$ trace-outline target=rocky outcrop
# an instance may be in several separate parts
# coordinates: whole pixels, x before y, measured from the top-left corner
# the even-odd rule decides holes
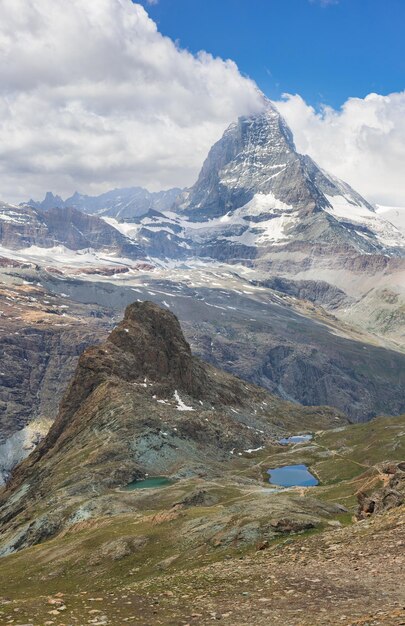
[[[113,331],[106,342],[97,347],[87,349],[81,357],[74,377],[63,399],[58,416],[48,435],[30,456],[14,471],[5,491],[0,496],[0,525],[7,538],[5,550],[13,550],[42,540],[57,533],[81,517],[80,505],[96,495],[101,496],[113,488],[145,475],[168,475],[174,477],[216,474],[221,464],[231,461],[235,451],[258,448],[277,434],[293,428],[326,427],[346,422],[334,411],[327,408],[305,408],[285,402],[260,389],[205,364],[193,356],[175,315],[150,302],[137,302],[127,307],[124,319]],[[111,502],[111,514],[115,505]]]
[[[362,491],[358,494],[358,500],[359,504],[358,508],[357,517],[359,520],[369,518],[371,515],[383,513],[397,507],[402,506],[405,502],[405,461],[398,463],[387,463],[382,466],[380,470],[383,477],[383,486],[369,494]]]
[[[143,258],[143,253],[139,245],[122,234],[97,216],[91,216],[73,208],[54,208],[47,210],[26,206],[14,207],[10,205],[1,205],[0,210],[0,243],[7,248],[18,250],[34,246],[42,248],[51,248],[57,246],[64,246],[72,250],[81,250],[88,249],[101,250],[122,255],[134,259]]]
[[[258,284],[275,290],[302,300],[306,300],[320,305],[328,310],[332,310],[344,306],[348,306],[354,301],[342,290],[324,281],[306,280],[295,280],[284,278],[279,276],[275,276],[262,281],[254,281],[254,284]]]

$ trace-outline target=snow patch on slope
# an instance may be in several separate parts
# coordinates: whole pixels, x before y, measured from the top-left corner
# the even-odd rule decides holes
[[[388,221],[392,224],[405,236],[405,207],[396,207],[377,205],[376,210],[377,214],[380,215],[383,219]]]
[[[233,212],[229,212],[222,216],[200,222],[190,221],[184,216],[180,216],[172,212],[166,212],[165,216],[174,221],[182,228],[186,237],[199,242],[206,240],[219,239],[250,246],[263,245],[270,242],[274,244],[285,242],[288,238],[287,229],[295,223],[297,218],[293,214],[293,207],[277,199],[272,192],[266,194],[258,193],[246,204]],[[240,234],[235,234],[234,227],[244,231]],[[255,220],[262,215],[264,220]]]
[[[335,196],[324,194],[332,208],[326,208],[325,210],[339,221],[344,221],[353,224],[355,230],[356,224],[370,230],[384,246],[391,247],[403,247],[405,244],[405,232],[400,229],[390,221],[382,216],[383,212],[373,212],[365,204],[354,202],[343,195]],[[367,232],[355,231],[361,236],[368,238]]]
[[[108,217],[101,217],[104,221],[125,236],[130,238],[135,239],[140,228],[140,225],[132,223],[124,222],[119,222],[117,219]]]
[[[174,395],[174,397],[177,403],[177,410],[182,411],[194,411],[194,410],[191,406],[187,406],[181,399],[177,390],[175,390]]]
[[[35,263],[41,266],[45,264],[54,267],[59,267],[64,270],[68,267],[74,268],[108,266],[127,266],[131,268],[137,265],[133,260],[113,254],[103,253],[99,253],[90,248],[76,251],[61,245],[50,248],[44,248],[37,246],[32,246],[16,251],[0,245],[0,256],[18,261]]]
[[[266,213],[292,211],[293,207],[276,198],[272,192],[267,193],[256,193],[252,199],[245,205],[234,212],[233,215],[238,216],[259,216]]]

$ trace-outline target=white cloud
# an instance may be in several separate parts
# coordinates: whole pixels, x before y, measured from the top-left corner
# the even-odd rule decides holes
[[[10,201],[19,201],[29,196],[40,197],[47,188],[66,196],[77,188],[84,192],[97,193],[115,186],[142,184],[152,189],[193,183],[207,151],[228,124],[240,115],[258,110],[263,102],[254,82],[242,76],[235,64],[202,52],[195,56],[177,47],[173,41],[161,35],[142,7],[127,0],[37,0],[31,4],[23,0],[1,0],[0,8],[0,197]]]
[[[242,76],[234,62],[211,57],[206,51],[193,56],[159,33],[143,7],[128,0],[57,0],[0,0],[0,199],[20,201],[32,196],[38,198],[48,189],[65,196],[77,189],[89,193],[99,193],[113,187],[141,184],[152,189],[192,184],[212,143],[218,139],[227,125],[240,115],[258,110],[263,102],[254,82]],[[405,96],[404,92],[385,96],[371,94],[363,99],[350,98],[339,111],[324,106],[318,113],[298,96],[287,96],[277,104],[291,126],[299,151],[308,153],[326,169],[346,180],[367,197],[380,203],[405,205]]]
[[[405,91],[384,96],[371,93],[363,99],[357,98],[349,98],[339,111],[325,106],[318,112],[310,106],[298,95],[285,95],[282,101],[275,103],[292,129],[298,150],[311,156],[325,169],[345,180],[371,201],[383,204],[405,206],[405,177],[404,173],[405,153]]]

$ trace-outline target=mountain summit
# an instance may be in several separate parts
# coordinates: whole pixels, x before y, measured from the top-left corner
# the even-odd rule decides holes
[[[347,184],[323,171],[312,159],[297,152],[290,129],[273,105],[269,104],[264,112],[248,117],[241,117],[226,130],[222,137],[211,149],[194,186],[182,195],[177,202],[177,207],[192,222],[206,223],[211,229],[201,237],[212,246],[214,238],[226,241],[234,248],[238,244],[249,247],[264,247],[287,244],[293,241],[349,246],[361,253],[374,253],[388,250],[396,255],[404,241],[400,232],[392,225],[378,217],[373,206]],[[198,229],[194,226],[189,231],[201,239]]]
[[[264,112],[248,117],[240,117],[237,122],[231,124],[222,137],[211,149],[200,173],[198,180],[189,192],[181,208],[193,219],[208,219],[222,216],[247,204],[257,194],[273,195],[279,202],[280,208],[284,204],[306,212],[310,212],[326,206],[326,201],[310,176],[310,170],[314,165],[310,158],[297,154],[291,131],[277,110],[269,103]]]

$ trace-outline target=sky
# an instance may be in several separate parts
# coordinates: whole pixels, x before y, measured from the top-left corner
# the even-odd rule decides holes
[[[11,202],[42,198],[48,189],[66,198],[76,190],[94,195],[116,187],[142,185],[152,190],[193,184],[211,145],[219,139],[226,127],[240,115],[254,114],[263,108],[263,96],[271,98],[291,126],[299,152],[310,154],[320,165],[349,183],[372,202],[405,207],[405,37],[405,2],[401,0],[138,0],[35,0],[1,0],[0,13],[0,199]]]
[[[215,56],[234,59],[242,73],[255,79],[260,89],[270,98],[278,101],[283,93],[299,93],[310,105],[317,106],[323,103],[338,109],[350,96],[363,98],[371,92],[386,94],[404,89],[405,67],[405,0],[233,0],[161,0],[154,2],[142,1],[162,33],[178,41],[180,45],[195,53],[202,49],[208,50]]]

